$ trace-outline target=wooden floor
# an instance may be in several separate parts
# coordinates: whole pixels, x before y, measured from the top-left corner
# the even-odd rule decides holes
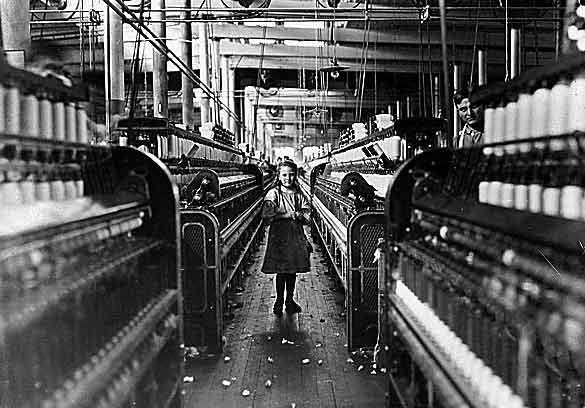
[[[242,307],[234,311],[235,317],[227,323],[225,353],[220,356],[200,356],[187,360],[184,386],[185,408],[277,407],[298,408],[335,407],[383,407],[387,377],[373,368],[370,351],[365,350],[349,353],[346,346],[345,319],[343,296],[332,277],[326,274],[327,268],[322,254],[316,245],[311,259],[312,269],[310,273],[299,275],[297,280],[296,301],[303,307],[303,312],[297,315],[278,317],[272,314],[275,292],[273,276],[265,275],[259,271],[265,246],[263,241],[253,258],[243,292],[233,300],[242,303]],[[230,385],[222,385],[223,380],[229,381]],[[245,390],[250,391],[248,396],[242,395]],[[271,380],[271,385],[266,387],[267,380]]]

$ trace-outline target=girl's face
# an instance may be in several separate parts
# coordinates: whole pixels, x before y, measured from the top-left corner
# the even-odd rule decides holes
[[[279,180],[282,186],[286,188],[288,188],[292,187],[294,183],[296,178],[296,174],[295,170],[287,166],[282,166],[279,171]]]

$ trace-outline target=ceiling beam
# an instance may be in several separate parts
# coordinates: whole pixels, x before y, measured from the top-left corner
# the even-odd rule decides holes
[[[333,50],[325,48],[288,46],[282,44],[266,45],[258,45],[244,44],[228,41],[222,41],[220,47],[221,55],[240,56],[247,56],[281,58],[291,58],[328,59],[333,56]],[[366,54],[368,60],[375,61],[418,61],[420,57],[419,47],[403,45],[401,46],[375,47],[369,46],[367,53],[362,53],[362,47],[337,46],[335,53],[338,59],[361,61]],[[473,58],[473,49],[458,50],[448,58],[453,62],[471,62]],[[491,61],[505,61],[506,56],[504,50],[494,50],[487,53]],[[524,58],[526,65],[536,65],[537,53],[525,50]],[[431,61],[441,62],[441,47],[431,47]],[[538,52],[540,63],[550,60],[555,57],[552,52]],[[428,50],[423,47],[422,54],[422,63],[428,63]]]
[[[311,29],[279,26],[275,27],[266,27],[248,26],[227,23],[213,25],[212,38],[237,40],[246,39],[264,39],[282,41],[286,40],[309,41],[329,41],[331,33],[329,29]],[[418,23],[408,28],[394,29],[390,28],[386,31],[377,30],[370,30],[365,37],[363,29],[353,28],[335,29],[335,39],[338,44],[351,44],[355,43],[362,44],[367,40],[372,44],[403,44],[418,45],[421,41],[418,30]],[[483,48],[494,48],[505,49],[505,32],[479,32],[476,40],[474,30],[459,32],[449,31],[448,36],[448,42],[456,42],[458,47],[470,47],[477,46]],[[554,47],[554,35],[544,36],[540,35],[538,47],[542,50]],[[431,30],[429,42],[433,45],[440,45],[440,32],[436,30]],[[429,43],[426,31],[426,26],[422,26],[424,30],[422,41],[425,46]],[[167,30],[167,35],[172,32],[179,29],[172,26],[172,30]],[[529,37],[526,45],[530,46],[532,42]]]

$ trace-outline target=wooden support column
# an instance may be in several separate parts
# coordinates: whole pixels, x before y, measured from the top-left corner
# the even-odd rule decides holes
[[[213,40],[210,42],[211,48],[212,75],[211,78],[212,82],[211,86],[215,96],[215,99],[213,103],[213,119],[216,124],[220,124],[220,107],[219,100],[221,93],[221,85],[220,62],[220,52],[219,47],[220,45],[219,40]]]
[[[168,89],[167,66],[167,56],[153,48],[153,102],[154,116],[159,117],[168,118]],[[154,33],[162,42],[166,44],[166,23],[152,23]],[[152,9],[157,10],[164,9],[166,0],[152,0]],[[153,20],[164,20],[166,12],[162,11],[158,12],[153,11]]]
[[[231,110],[233,111],[233,107],[231,106],[230,101],[232,91],[230,88],[229,73],[230,69],[229,64],[229,56],[221,56],[220,61],[221,76],[221,80],[220,93],[222,102]],[[231,130],[230,121],[230,116],[226,110],[222,108],[221,113],[221,123],[222,127],[226,129]]]
[[[208,87],[210,86],[209,59],[209,42],[208,23],[198,23],[199,45],[199,56],[200,78],[202,83]],[[202,91],[200,94],[201,124],[202,125],[211,120],[209,95]]]
[[[184,74],[182,74],[182,122],[187,129],[194,129],[194,106],[193,99],[194,95],[193,88],[193,84],[189,78]],[[189,68],[192,68],[193,57],[192,48],[192,41],[193,37],[192,32],[192,22],[187,22],[181,25],[181,36],[183,41],[181,43],[181,55],[182,59]],[[184,0],[184,6],[186,10],[191,8],[192,0]],[[190,17],[190,11],[186,11],[183,13],[183,18],[187,21]]]
[[[5,53],[8,62],[12,65],[22,67],[26,57],[27,59],[31,47],[29,1],[0,0],[0,14],[1,38],[0,47]]]
[[[235,74],[235,69],[228,69],[228,91],[229,89],[228,98],[228,106],[232,112],[236,112],[235,85],[236,87]],[[230,116],[229,119],[229,127],[236,137],[237,142],[239,143],[242,141],[241,128],[237,123],[234,117]]]
[[[112,9],[108,7],[105,13],[104,24],[104,65],[106,96],[106,130],[109,136],[111,131],[117,124],[117,119],[124,111],[124,94],[125,90],[124,83],[124,55],[123,32],[123,22],[121,17]]]

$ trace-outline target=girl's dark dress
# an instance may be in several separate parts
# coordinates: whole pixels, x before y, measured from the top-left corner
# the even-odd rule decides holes
[[[271,221],[268,237],[268,241],[262,271],[267,274],[280,273],[294,274],[308,272],[310,268],[310,262],[309,258],[310,246],[305,235],[301,222],[290,219],[281,219]],[[277,187],[268,191],[264,200],[263,219],[271,219],[275,214],[292,213],[299,210],[308,215],[310,208],[307,200],[299,191],[288,192]]]

